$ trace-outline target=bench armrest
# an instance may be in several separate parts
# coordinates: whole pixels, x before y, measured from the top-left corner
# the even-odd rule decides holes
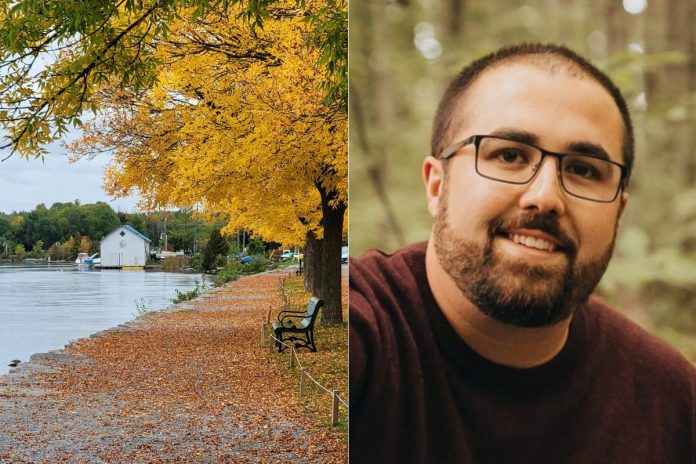
[[[281,311],[278,315],[278,319],[280,322],[283,318],[290,317],[306,317],[308,316],[306,312],[302,311]]]
[[[274,328],[280,327],[294,329],[301,329],[305,327],[309,324],[311,319],[308,317],[298,317],[286,316],[277,322],[274,322],[273,325]]]
[[[305,319],[310,319],[310,317],[305,314],[304,315],[300,314],[301,315],[286,315],[279,319],[279,321],[282,325],[286,325],[286,321],[290,322],[291,323],[295,323]]]

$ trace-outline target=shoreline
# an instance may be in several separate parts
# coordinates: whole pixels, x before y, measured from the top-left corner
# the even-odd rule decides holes
[[[173,311],[184,311],[193,309],[194,303],[202,299],[213,297],[216,290],[223,287],[210,287],[202,294],[191,300],[178,303],[172,303],[168,306],[163,308],[150,310],[132,319],[117,325],[74,340],[69,340],[62,348],[31,354],[27,362],[21,361],[14,367],[10,367],[8,372],[0,375],[0,381],[4,377],[15,375],[20,376],[37,372],[53,372],[62,366],[75,366],[86,360],[69,360],[72,354],[65,352],[73,345],[83,340],[91,339],[116,332],[128,332],[144,328],[147,323],[146,319],[156,313],[161,313]],[[0,396],[2,396],[2,388],[0,388]]]

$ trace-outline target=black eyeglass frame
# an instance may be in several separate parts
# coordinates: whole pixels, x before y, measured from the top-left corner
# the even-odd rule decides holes
[[[609,160],[603,159],[601,160],[614,165],[620,168],[620,179],[614,196],[609,200],[601,200],[585,197],[568,191],[564,183],[561,171],[562,159],[568,156],[586,156],[592,158],[592,156],[579,153],[559,153],[546,150],[536,145],[500,136],[488,135],[474,135],[455,143],[443,149],[436,158],[442,160],[447,160],[467,145],[474,144],[475,148],[475,169],[477,174],[482,177],[499,182],[517,185],[524,185],[533,181],[539,171],[538,168],[543,162],[546,156],[550,156],[558,160],[557,167],[557,174],[561,185],[564,191],[572,196],[586,200],[601,203],[611,203],[615,201],[619,193],[625,189],[628,169],[625,165]],[[524,182],[517,182],[498,179],[481,173],[478,168],[479,147],[482,139],[490,138],[508,141],[528,146],[537,149],[542,155],[530,178]]]

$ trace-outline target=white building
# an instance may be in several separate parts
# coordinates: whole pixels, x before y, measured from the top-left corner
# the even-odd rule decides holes
[[[100,243],[101,268],[145,267],[150,246],[151,240],[129,225],[124,225],[109,233]]]

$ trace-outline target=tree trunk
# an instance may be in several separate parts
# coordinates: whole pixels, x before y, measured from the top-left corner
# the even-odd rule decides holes
[[[312,231],[307,232],[304,250],[304,286],[306,291],[314,295],[318,295],[321,291],[322,285],[322,275],[323,245],[323,241],[318,239]]]
[[[341,293],[341,250],[343,222],[346,205],[343,201],[332,207],[331,203],[336,201],[337,195],[335,191],[326,192],[325,188],[317,182],[316,186],[321,196],[322,214],[322,223],[324,234],[321,272],[322,276],[322,285],[320,296],[325,301],[325,306],[322,310],[321,321],[322,325],[327,326],[343,323]]]

